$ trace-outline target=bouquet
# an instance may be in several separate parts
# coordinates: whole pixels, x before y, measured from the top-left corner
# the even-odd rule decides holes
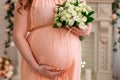
[[[0,77],[4,77],[9,79],[10,78],[12,77],[13,73],[13,66],[11,60],[5,57],[1,57],[0,55]]]
[[[57,6],[55,9],[54,23],[55,23],[53,27],[56,28],[65,27],[69,27],[73,28],[71,27],[76,27],[80,29],[86,29],[87,26],[86,25],[94,20],[94,19],[95,18],[91,17],[94,13],[94,12],[91,8],[91,7],[86,5],[86,4],[82,2],[78,2],[78,0],[72,0],[69,2],[66,1],[62,4]],[[81,40],[85,37],[80,36],[80,40]]]

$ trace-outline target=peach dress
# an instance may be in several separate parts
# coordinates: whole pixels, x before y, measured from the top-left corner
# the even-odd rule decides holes
[[[29,44],[34,57],[39,64],[42,64],[47,65],[53,67],[55,67],[60,70],[65,70],[65,73],[64,73],[53,80],[80,80],[81,64],[81,43],[78,36],[74,35],[75,34],[70,33],[66,37],[68,30],[63,28],[53,28],[54,19],[53,21],[54,15],[54,11],[56,4],[61,4],[66,0],[33,0],[33,3],[32,3],[29,15],[28,23],[29,25],[28,29],[30,32],[31,33],[27,36],[27,40]],[[28,65],[24,59],[22,59],[21,72],[21,80],[51,80],[46,77],[36,72]]]

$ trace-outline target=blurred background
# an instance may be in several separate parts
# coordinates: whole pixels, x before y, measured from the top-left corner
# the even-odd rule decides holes
[[[95,20],[92,24],[92,26],[93,26],[91,35],[88,37],[83,41],[82,42],[82,60],[81,64],[82,70],[81,80],[120,80],[120,62],[119,64],[120,58],[120,14],[120,0],[87,0],[87,4],[91,6],[94,10],[95,12],[94,16]],[[0,80],[20,80],[20,57],[21,57],[17,49],[14,44],[13,40],[12,31],[13,30],[14,12],[15,5],[17,0],[0,0]],[[4,74],[2,73],[5,72]]]

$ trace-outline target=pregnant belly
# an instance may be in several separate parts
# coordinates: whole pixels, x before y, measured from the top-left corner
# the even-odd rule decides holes
[[[34,32],[31,32],[27,39],[28,39],[28,41],[30,45],[32,51],[35,58],[39,64],[49,65],[50,66],[55,67],[61,70],[64,70],[70,67],[73,62],[75,57],[74,57],[76,50],[75,52],[76,48],[75,50],[76,47],[74,46],[79,45],[79,39],[74,35],[70,33],[69,36],[66,36],[67,30],[60,28],[62,29],[57,29],[50,27],[44,27],[46,28],[42,28],[32,31]]]

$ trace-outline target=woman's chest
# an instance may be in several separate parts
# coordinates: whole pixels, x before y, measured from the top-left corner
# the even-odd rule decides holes
[[[44,12],[45,11],[46,12],[47,11],[54,10],[54,8],[55,8],[57,4],[61,4],[67,0],[33,0],[32,6],[31,6],[35,11],[39,11]]]
[[[33,0],[32,6],[31,7],[33,14],[33,16],[36,16],[36,18],[44,19],[45,17],[45,19],[49,18],[53,18],[54,16],[54,10],[57,4],[61,4],[66,0]]]

